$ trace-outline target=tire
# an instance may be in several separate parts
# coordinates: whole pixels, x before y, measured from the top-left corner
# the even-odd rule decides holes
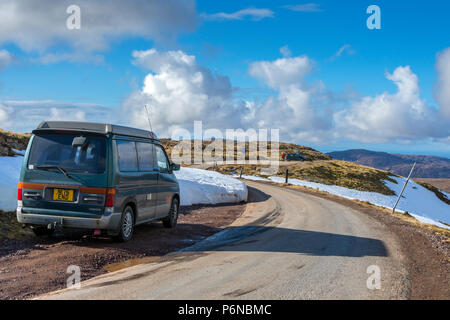
[[[122,214],[121,221],[119,229],[119,234],[113,238],[117,241],[120,242],[126,242],[130,240],[132,238],[134,230],[134,213],[133,209],[129,206],[126,206]]]
[[[176,226],[178,217],[179,209],[179,205],[177,197],[172,200],[172,202],[168,217],[162,220],[163,224],[164,227],[169,228],[173,228]]]
[[[32,227],[32,229],[35,235],[39,237],[47,236],[51,236],[54,232],[56,230],[52,229],[49,229],[45,226],[41,226],[43,227]]]

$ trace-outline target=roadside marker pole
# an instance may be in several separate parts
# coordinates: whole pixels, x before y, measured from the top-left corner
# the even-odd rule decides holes
[[[287,184],[288,183],[288,179],[289,171],[290,170],[286,169],[286,174],[285,183]]]
[[[395,210],[399,202],[406,187],[409,181],[413,171],[416,165],[416,162],[415,162],[412,167],[408,177],[402,189],[400,194],[399,195],[395,204],[392,211],[393,215],[395,212]]]

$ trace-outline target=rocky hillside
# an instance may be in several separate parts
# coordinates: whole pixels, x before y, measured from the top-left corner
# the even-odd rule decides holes
[[[278,154],[272,156],[276,159],[280,159],[281,152],[288,152],[293,153],[298,152],[308,160],[306,161],[327,160],[331,160],[331,157],[312,148],[306,146],[289,143],[279,142],[279,150]],[[174,147],[181,142],[180,141],[168,139],[159,139],[164,146],[168,155],[170,156]],[[248,160],[250,156],[253,156],[253,160],[255,157],[255,155],[250,155],[249,152],[249,144],[248,141],[245,145],[246,153],[244,158]],[[189,143],[191,148],[191,154],[192,160],[194,157],[194,140],[189,141],[185,141],[185,143]],[[202,150],[212,143],[212,141],[204,140],[202,143]],[[238,149],[236,143],[234,153],[235,157],[237,157],[237,153],[242,151]],[[226,149],[226,140],[222,141],[224,153]],[[266,159],[266,158],[257,154],[258,159]],[[268,143],[268,149],[270,150],[270,143]],[[269,150],[268,156],[271,157]]]
[[[30,138],[30,134],[14,133],[9,131],[5,131],[0,128],[0,156],[13,156],[17,154],[14,150],[25,150],[27,146],[29,138]]]
[[[418,155],[392,154],[383,152],[378,152],[361,149],[354,149],[356,150],[351,150],[332,152],[328,154],[334,159],[339,160],[349,161],[387,171],[403,176],[407,176],[413,163],[417,161],[417,164],[413,176],[415,178],[450,178],[450,159],[441,157]]]

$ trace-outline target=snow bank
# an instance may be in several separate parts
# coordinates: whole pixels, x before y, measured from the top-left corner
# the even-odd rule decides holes
[[[181,195],[181,205],[227,203],[238,202],[247,200],[247,188],[243,182],[216,172],[182,167],[181,170],[175,173],[180,183]],[[17,188],[23,157],[18,156],[14,157],[0,157],[0,210],[11,211],[16,210],[17,200]]]
[[[174,172],[180,184],[181,198],[181,205],[204,204],[231,203],[235,202],[246,201],[248,193],[246,185],[241,181],[217,172],[210,171],[192,168],[181,167],[180,171]]]
[[[21,156],[16,156],[14,157],[0,157],[0,209],[7,211],[15,211],[17,204],[17,188],[23,157]]]
[[[418,184],[410,180],[400,200],[396,210],[403,212],[407,211],[409,214],[421,222],[435,225],[443,228],[450,229],[450,227],[439,222],[450,224],[450,206],[442,201],[432,192]],[[397,199],[397,196],[389,196],[374,192],[361,191],[333,185],[328,185],[290,178],[289,183],[293,185],[304,186],[337,195],[346,198],[354,200],[366,201],[372,204],[386,208],[392,209]],[[397,184],[389,181],[385,181],[386,186],[398,195],[401,191],[406,179],[402,177],[393,177],[397,182]],[[280,183],[285,183],[285,177],[274,177],[264,178],[256,176],[243,176],[243,178],[258,181],[265,180]]]

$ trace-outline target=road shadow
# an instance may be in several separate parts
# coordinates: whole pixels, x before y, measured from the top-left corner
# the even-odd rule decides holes
[[[299,230],[275,227],[255,226],[244,226],[242,227],[231,227],[203,241],[181,251],[187,252],[210,251],[230,251],[255,252],[294,253],[315,256],[363,257],[368,256],[388,257],[388,251],[382,240],[370,238],[314,231]],[[260,233],[265,233],[265,237],[258,237]]]

